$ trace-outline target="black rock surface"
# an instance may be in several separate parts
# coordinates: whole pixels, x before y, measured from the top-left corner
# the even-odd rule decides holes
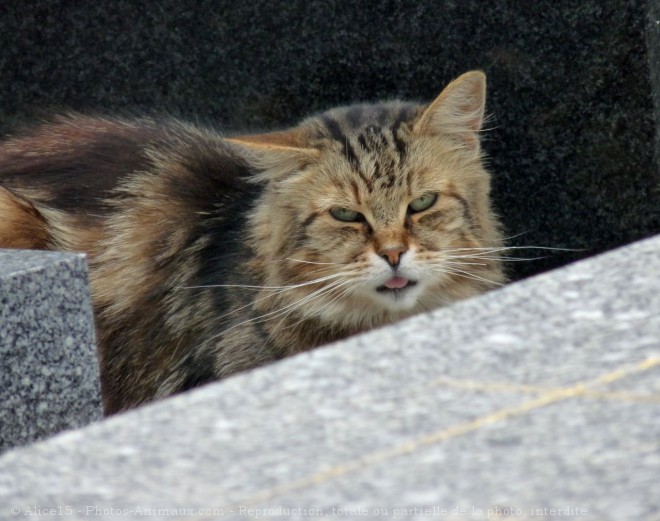
[[[75,2],[31,0],[0,5],[0,129],[4,131],[54,111],[71,110],[107,113],[166,113],[235,130],[285,126],[314,111],[345,103],[386,98],[433,99],[450,79],[470,69],[481,68],[489,75],[489,112],[493,113],[485,143],[494,177],[494,197],[513,244],[579,249],[571,252],[519,252],[521,256],[546,256],[538,261],[511,263],[516,279],[660,232],[660,175],[655,151],[660,101],[658,0],[571,1],[567,0],[533,2],[472,0],[351,2],[292,1],[202,2],[164,0],[158,3],[114,2]],[[656,109],[654,113],[652,78],[655,83]]]

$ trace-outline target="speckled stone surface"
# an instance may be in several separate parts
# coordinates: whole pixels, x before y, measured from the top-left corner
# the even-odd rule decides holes
[[[98,370],[85,257],[80,255],[11,250],[0,250],[0,451],[34,441],[67,429],[83,426],[102,417]]]
[[[277,363],[0,456],[0,516],[33,516],[36,509],[66,513],[68,519],[125,518],[149,515],[151,519],[246,519],[322,515],[329,518],[437,519],[441,520],[554,519],[589,521],[633,521],[659,519],[658,478],[660,467],[660,240],[658,236],[447,308]]]
[[[121,0],[110,2],[69,2],[62,0],[24,0],[0,5],[0,131],[20,121],[31,121],[55,110],[177,114],[186,119],[206,121],[231,130],[269,128],[290,124],[311,113],[337,104],[397,97],[430,101],[451,78],[474,67],[484,69],[489,77],[488,111],[493,115],[484,143],[494,175],[494,199],[514,244],[581,249],[573,252],[550,251],[538,262],[515,264],[516,277],[537,273],[659,232],[660,228],[660,169],[652,157],[658,120],[652,102],[647,33],[657,39],[657,27],[649,22],[649,7],[657,11],[657,0],[549,0],[541,3],[516,0],[391,0],[358,2],[311,0],[194,1],[160,0],[157,5]]]

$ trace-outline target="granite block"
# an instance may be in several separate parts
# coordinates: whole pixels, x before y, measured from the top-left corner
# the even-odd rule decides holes
[[[579,249],[572,252],[551,251],[535,262],[513,264],[512,271],[516,279],[655,234],[660,230],[660,170],[654,156],[658,119],[658,0],[601,0],[536,2],[472,0],[349,2],[255,0],[251,2],[162,0],[157,7],[123,0],[112,2],[66,2],[62,0],[27,0],[1,6],[0,130],[61,110],[108,113],[167,113],[225,128],[251,130],[285,126],[312,112],[338,104],[397,97],[425,100],[433,99],[448,80],[469,69],[482,68],[489,76],[488,111],[493,115],[484,142],[494,174],[493,196],[514,244]]]
[[[210,519],[253,519],[263,517],[378,517],[392,519],[562,519],[636,521],[660,515],[656,481],[660,470],[660,396],[654,383],[660,373],[660,236],[508,286],[479,297],[215,383],[0,456],[0,515],[35,515],[35,509],[66,512],[68,519],[136,517]]]
[[[84,255],[12,250],[0,250],[0,373],[0,451],[35,441],[64,430],[83,426],[102,417],[98,366],[96,354],[93,321]]]

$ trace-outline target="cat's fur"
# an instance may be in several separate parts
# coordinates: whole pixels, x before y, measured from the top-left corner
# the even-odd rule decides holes
[[[396,102],[338,108],[305,120],[292,130],[228,138],[212,130],[176,121],[134,120],[68,116],[28,130],[0,144],[0,247],[88,252],[106,413],[110,414],[411,315],[484,292],[505,280],[497,254],[502,239],[489,200],[489,176],[483,167],[478,135],[484,117],[485,75],[473,71],[452,82],[430,106]],[[424,195],[439,194],[430,208],[417,212],[408,205]],[[348,223],[333,217],[339,207],[364,215]],[[404,289],[383,288],[407,282]]]

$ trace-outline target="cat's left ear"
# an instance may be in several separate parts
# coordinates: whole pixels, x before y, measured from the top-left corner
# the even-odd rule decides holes
[[[294,130],[241,136],[224,139],[229,143],[237,147],[241,155],[254,167],[261,172],[254,177],[257,180],[276,180],[284,178],[303,169],[317,160],[320,154],[317,149],[304,146],[304,136],[298,128]]]
[[[468,149],[478,152],[479,148],[479,142],[478,133],[481,129],[484,117],[486,94],[486,75],[480,71],[472,71],[462,75],[447,86],[442,92],[426,109],[414,125],[413,132],[422,135],[443,135],[455,138]]]

